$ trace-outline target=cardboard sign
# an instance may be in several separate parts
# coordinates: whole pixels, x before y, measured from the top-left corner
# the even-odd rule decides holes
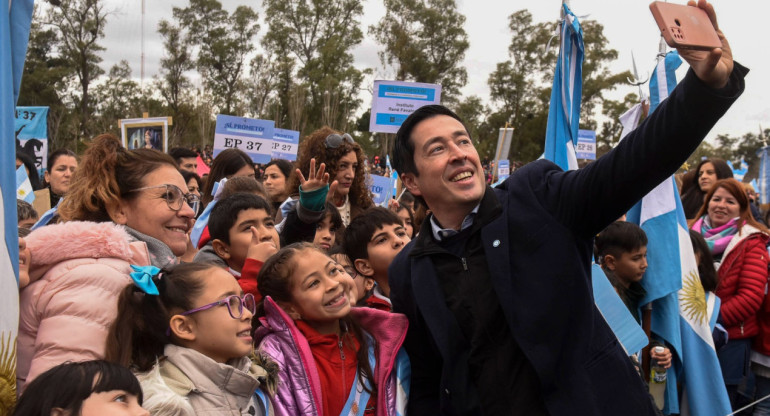
[[[47,118],[49,107],[17,107],[15,113],[15,138],[19,147],[23,148],[27,154],[34,157],[39,176],[41,179],[46,168],[49,150],[47,131]]]
[[[225,115],[217,115],[213,151],[214,158],[222,151],[226,149],[235,148],[240,149],[250,156],[254,163],[268,163],[272,157],[274,137],[274,122],[269,120],[263,120]]]
[[[298,149],[300,133],[296,131],[277,128],[274,128],[274,132],[271,156],[274,159],[284,159],[290,161],[296,161]]]
[[[578,130],[578,141],[576,149],[576,158],[581,159],[596,160],[596,132],[592,130]]]
[[[411,113],[423,106],[433,104],[440,104],[441,86],[436,84],[378,80],[374,82],[374,87],[369,132],[396,133],[403,122]]]

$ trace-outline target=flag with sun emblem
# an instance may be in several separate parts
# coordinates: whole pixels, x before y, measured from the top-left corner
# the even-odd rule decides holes
[[[653,190],[628,213],[627,219],[640,225],[648,236],[648,268],[641,282],[647,293],[639,304],[652,303],[651,330],[671,347],[674,358],[674,371],[667,372],[664,414],[725,415],[731,411],[711,334],[710,322],[718,307],[718,301],[714,295],[707,297],[701,284],[686,221],[675,180],[671,176]],[[681,61],[677,53],[673,51],[661,56],[650,84],[651,94],[651,112],[674,88],[676,83],[675,72]],[[680,404],[678,399],[677,381],[684,386],[686,401]]]
[[[15,404],[16,396],[16,341],[18,326],[18,255],[18,239],[16,205],[16,176],[14,159],[15,149],[14,135],[15,117],[14,113],[18,96],[28,40],[34,0],[11,0],[4,4],[0,17],[0,138],[0,156],[2,160],[0,167],[0,225],[4,237],[0,251],[0,291],[2,298],[0,302],[0,414],[9,414]]]

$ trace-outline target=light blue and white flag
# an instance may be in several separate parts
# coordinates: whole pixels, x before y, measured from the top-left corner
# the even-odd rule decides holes
[[[398,174],[392,167],[390,163],[390,159],[388,154],[386,154],[386,166],[390,172],[391,187],[390,196],[393,198],[397,198],[399,197],[397,189],[398,179]],[[383,206],[387,207],[387,203]]]
[[[544,157],[558,165],[564,170],[573,170],[578,168],[577,159],[575,149],[577,145],[580,109],[582,97],[582,65],[584,56],[583,31],[576,16],[572,13],[566,4],[562,4],[562,20],[560,26],[560,47],[551,94],[545,142]]]
[[[600,266],[596,264],[592,264],[592,286],[595,304],[627,354],[631,355],[638,351],[642,350],[648,343],[648,339],[642,328],[620,298]]]
[[[755,190],[759,193],[760,203],[765,204],[770,203],[770,145],[757,150],[756,153],[760,161],[759,171],[757,180],[758,186],[755,186]]]
[[[729,166],[733,173],[733,178],[741,182],[742,182],[744,177],[748,170],[748,168],[743,158],[742,157],[739,169],[736,169],[731,161],[727,159],[726,164]]]
[[[674,371],[668,371],[664,414],[679,413],[680,409],[676,386],[679,381],[685,386],[687,404],[682,407],[694,415],[726,415],[731,411],[711,335],[710,318],[715,315],[716,299],[707,299],[701,284],[685,218],[675,181],[671,176],[652,191],[628,213],[628,220],[639,224],[648,235],[648,268],[641,282],[647,293],[641,304],[652,302],[652,315],[651,330],[671,347],[674,358]],[[676,80],[674,72],[681,62],[676,52],[670,52],[659,62],[650,84],[651,96],[651,112],[675,88]]]
[[[5,2],[0,10],[0,138],[0,196],[0,225],[4,237],[0,249],[0,320],[0,390],[5,393],[0,395],[0,414],[9,414],[15,402],[16,341],[18,326],[18,234],[15,198],[16,194],[15,149],[14,135],[15,113],[28,41],[34,0],[13,0]]]
[[[23,165],[16,169],[16,198],[23,200],[29,203],[33,202],[35,198],[34,191],[32,187],[31,182],[27,173],[25,166]]]

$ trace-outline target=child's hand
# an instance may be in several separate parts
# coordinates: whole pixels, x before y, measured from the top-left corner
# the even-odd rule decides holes
[[[246,257],[252,259],[264,262],[271,256],[277,252],[278,250],[276,243],[271,239],[263,240],[261,241],[257,230],[254,226],[250,227],[252,233],[252,237],[250,245],[247,251]]]
[[[303,192],[310,192],[321,188],[329,183],[329,174],[325,172],[325,164],[321,163],[317,171],[315,170],[316,163],[315,158],[311,158],[309,170],[307,181],[299,168],[296,170]],[[333,195],[339,182],[335,181],[330,185],[330,189],[328,195]]]
[[[654,351],[654,347],[650,349],[650,355],[652,360],[656,360],[659,365],[667,369],[671,367],[672,354],[668,348],[664,346],[664,351],[659,354]]]

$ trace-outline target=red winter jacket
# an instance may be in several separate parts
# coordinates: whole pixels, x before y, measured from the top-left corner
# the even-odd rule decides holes
[[[763,301],[768,273],[768,252],[766,247],[769,237],[750,225],[744,225],[740,234],[736,235],[726,249],[721,263],[718,270],[719,284],[715,293],[721,300],[720,318],[729,335],[729,339],[742,339],[754,337],[758,332],[757,314]]]

